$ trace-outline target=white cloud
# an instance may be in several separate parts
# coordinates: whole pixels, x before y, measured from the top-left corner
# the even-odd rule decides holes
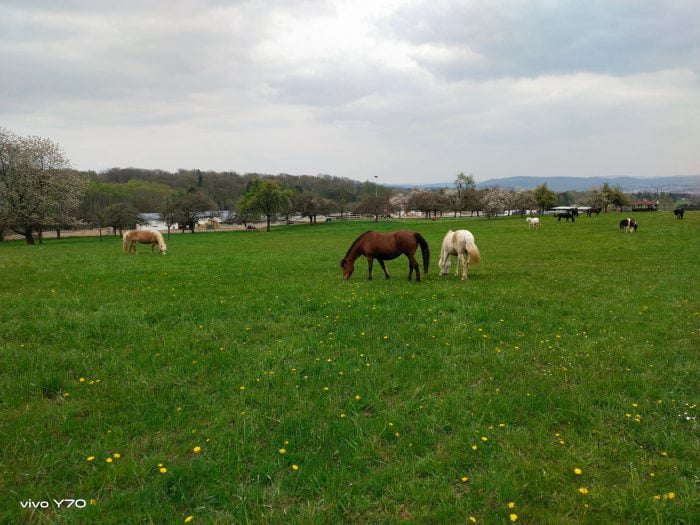
[[[377,175],[386,181],[449,180],[457,171],[474,172],[479,179],[518,174],[571,175],[656,175],[700,172],[696,146],[700,138],[700,45],[692,20],[699,10],[691,3],[519,2],[320,1],[173,1],[124,2],[7,2],[0,6],[0,124],[22,133],[40,134],[59,141],[76,167],[97,169],[131,165],[168,169],[187,167],[259,172],[330,173],[363,179]]]

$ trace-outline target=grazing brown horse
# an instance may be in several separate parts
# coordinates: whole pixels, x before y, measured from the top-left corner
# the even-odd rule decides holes
[[[165,255],[167,248],[162,235],[158,230],[129,230],[123,234],[123,249],[124,253],[136,252],[136,243],[147,244],[151,244],[151,254],[153,250],[156,244],[158,244],[160,253]]]
[[[372,267],[374,259],[377,259],[387,279],[391,278],[386,269],[384,261],[394,259],[405,253],[409,261],[409,272],[408,279],[411,280],[414,269],[416,273],[416,282],[420,282],[420,274],[419,265],[414,255],[420,245],[423,260],[424,272],[428,272],[430,252],[427,241],[417,232],[405,230],[383,233],[368,231],[359,236],[352,244],[339,264],[343,270],[343,279],[348,280],[354,271],[354,261],[363,254],[368,262],[368,279],[372,280]]]

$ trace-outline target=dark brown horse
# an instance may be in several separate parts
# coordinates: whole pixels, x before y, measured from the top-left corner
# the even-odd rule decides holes
[[[409,261],[409,272],[408,279],[411,280],[414,269],[416,273],[416,282],[420,282],[420,274],[419,265],[414,255],[419,245],[421,249],[425,275],[428,271],[430,253],[427,241],[417,232],[405,230],[383,233],[368,231],[359,236],[352,244],[339,264],[343,270],[343,278],[348,281],[354,270],[354,261],[363,254],[368,262],[368,279],[372,280],[372,267],[374,259],[377,259],[387,279],[390,277],[386,269],[384,261],[394,259],[405,253]]]

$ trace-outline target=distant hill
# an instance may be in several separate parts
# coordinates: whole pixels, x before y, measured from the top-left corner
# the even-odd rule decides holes
[[[477,188],[486,188],[499,186],[504,188],[519,189],[531,189],[546,182],[549,189],[556,192],[571,191],[586,191],[596,186],[600,186],[606,182],[612,186],[620,186],[625,192],[652,191],[686,193],[700,193],[700,175],[689,175],[687,176],[677,176],[646,178],[640,178],[620,176],[616,177],[550,177],[520,176],[496,179],[491,179],[477,183]],[[426,189],[440,189],[454,186],[453,182],[416,185],[395,185],[395,187],[416,187]]]

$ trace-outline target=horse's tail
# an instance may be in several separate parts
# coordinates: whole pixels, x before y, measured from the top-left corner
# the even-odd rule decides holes
[[[416,240],[421,248],[422,255],[423,261],[424,273],[427,275],[429,267],[430,253],[429,246],[427,242],[421,234],[416,232],[414,235]]]
[[[466,248],[468,253],[469,259],[469,264],[474,266],[478,265],[481,259],[479,250],[474,240],[472,239],[466,239]]]
[[[123,249],[123,252],[126,253],[128,252],[128,248],[129,242],[128,237],[129,231],[128,231],[123,234],[123,241],[122,245]]]

